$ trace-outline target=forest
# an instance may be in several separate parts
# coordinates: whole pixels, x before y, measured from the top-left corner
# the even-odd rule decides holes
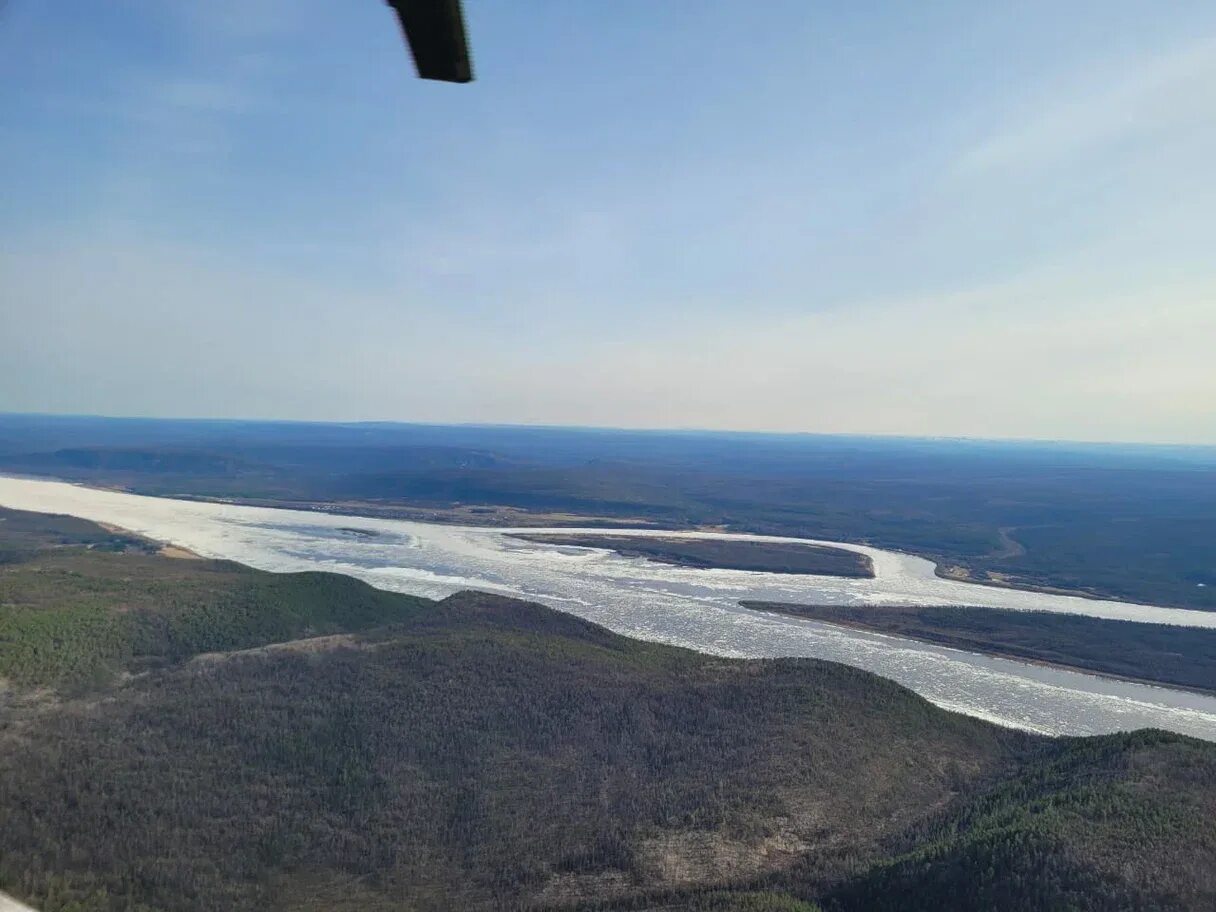
[[[322,574],[271,575],[230,564],[166,557],[139,540],[73,520],[8,512],[0,520],[9,561],[0,566],[0,652],[5,660],[0,712],[0,888],[48,912],[359,909],[748,910],[771,912],[874,909],[1209,909],[1216,900],[1216,745],[1157,731],[1068,740],[1033,736],[944,711],[890,681],[849,667],[810,659],[730,660],[625,638],[542,606],[471,592],[435,602],[378,592],[354,580]]]

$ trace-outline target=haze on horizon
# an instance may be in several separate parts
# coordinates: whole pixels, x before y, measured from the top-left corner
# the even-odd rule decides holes
[[[662,427],[1216,444],[1216,6],[1208,2],[1108,2],[849,6],[780,0],[742,14],[738,3],[465,3],[479,81],[459,87],[417,81],[389,9],[379,1],[225,0],[199,5],[137,0],[43,4],[13,0],[0,11],[0,162],[8,183],[0,204],[0,411]]]

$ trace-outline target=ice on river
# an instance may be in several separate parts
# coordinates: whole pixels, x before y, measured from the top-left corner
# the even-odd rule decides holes
[[[140,496],[51,481],[0,477],[0,506],[68,514],[117,525],[158,540],[186,547],[204,556],[234,560],[268,571],[325,570],[355,576],[383,589],[437,598],[468,587],[536,600],[631,636],[738,657],[809,656],[847,663],[891,678],[944,707],[1008,725],[1041,732],[1083,734],[1154,726],[1216,741],[1216,697],[990,657],[745,609],[738,604],[745,599],[844,604],[877,603],[957,604],[1069,612],[1125,620],[1216,628],[1216,614],[995,588],[937,578],[930,561],[865,546],[839,545],[872,556],[877,577],[866,580],[677,567],[618,555],[612,551],[530,543],[510,536],[512,530],[432,524]],[[617,530],[629,534],[674,534],[642,530]],[[732,538],[795,540],[732,534]],[[675,533],[711,537],[718,533]]]

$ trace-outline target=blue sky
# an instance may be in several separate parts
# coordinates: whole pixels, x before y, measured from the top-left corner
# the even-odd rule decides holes
[[[416,81],[390,11],[377,0],[58,1],[9,0],[0,19],[0,337],[0,410],[248,417],[506,422],[1216,443],[1216,6],[1209,2],[838,3],[674,1],[465,2],[479,81],[462,87]]]

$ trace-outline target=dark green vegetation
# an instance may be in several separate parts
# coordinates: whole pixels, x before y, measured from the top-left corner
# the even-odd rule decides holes
[[[1171,685],[1216,692],[1216,630],[1110,620],[1040,611],[1032,612],[972,607],[798,605],[781,603],[744,602],[745,607],[867,629],[961,649],[1034,660]]]
[[[0,678],[25,686],[52,686],[71,691],[112,681],[119,673],[146,671],[204,652],[239,649],[288,639],[364,629],[404,619],[431,602],[382,592],[345,577],[322,573],[266,574],[235,563],[168,559],[155,554],[156,547],[136,537],[112,534],[85,520],[0,509],[0,552],[8,558],[0,563]]]
[[[500,505],[536,512],[572,513],[679,528],[709,524],[739,531],[867,543],[922,554],[960,578],[1033,587],[1049,587],[1158,604],[1216,610],[1216,450],[1208,448],[1106,446],[744,434],[637,432],[565,429],[368,424],[346,425],[97,419],[0,415],[0,469],[116,485],[149,494],[230,498],[269,504],[339,506],[342,512],[435,519],[460,506],[456,521],[519,524],[518,516],[468,510]]]
[[[55,683],[53,691],[16,682],[0,690],[0,887],[49,912],[236,910],[544,909],[793,912],[899,909],[1209,909],[1216,898],[1216,746],[1164,733],[1062,740],[1033,737],[942,711],[891,682],[848,667],[811,660],[738,661],[630,640],[537,605],[468,592],[437,603],[376,592],[356,581],[319,574],[272,576],[227,564],[186,560],[88,547],[102,531],[70,521],[9,513],[7,529],[26,528],[23,557],[0,568],[6,642],[57,643],[28,654],[19,681]],[[84,637],[45,638],[36,618],[44,613],[111,631],[104,660]],[[349,631],[270,645],[272,640]]]
[[[653,561],[694,568],[718,568],[792,574],[811,574],[861,578],[872,578],[874,574],[871,560],[865,555],[838,548],[796,543],[662,538],[642,536],[530,534],[516,536],[526,540],[551,544],[609,549],[629,557],[640,557]]]
[[[957,909],[962,895],[967,906],[992,910],[1062,909],[1089,910],[1161,909],[1187,903],[1175,885],[1185,883],[1204,896],[1195,908],[1216,904],[1216,772],[1211,747],[1147,730],[1124,735],[1062,740],[1044,752],[1039,759],[909,831],[890,858],[832,892],[833,906],[871,910]]]
[[[51,549],[67,545],[75,546],[74,554],[82,548],[110,552],[134,551],[153,554],[159,549],[152,543],[131,535],[109,531],[89,521],[67,516],[55,516],[0,509],[0,567],[19,563],[35,556],[46,556]]]

